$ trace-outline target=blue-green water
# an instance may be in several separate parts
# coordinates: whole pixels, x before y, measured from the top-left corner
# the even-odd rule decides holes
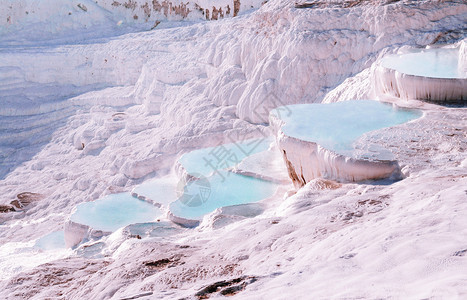
[[[256,202],[269,197],[273,195],[278,185],[274,183],[221,170],[209,177],[203,179],[200,185],[196,180],[188,184],[183,195],[176,201],[170,204],[170,210],[174,215],[188,219],[201,219],[203,215],[207,214],[221,207]]]
[[[177,178],[170,176],[149,180],[144,182],[133,189],[133,192],[146,197],[162,205],[167,205],[171,202],[175,201],[177,198],[176,188],[177,184]]]
[[[42,237],[37,240],[34,246],[43,250],[47,250],[62,249],[66,248],[65,244],[64,231],[56,231],[48,234]]]
[[[438,78],[467,78],[467,74],[461,71],[458,67],[459,54],[457,49],[424,49],[419,52],[396,55],[389,55],[383,58],[381,62],[382,66],[391,69],[396,70],[402,73],[411,75]]]
[[[76,211],[71,217],[71,221],[78,223],[87,225],[94,229],[113,232],[119,228],[135,223],[141,223],[153,221],[162,215],[162,212],[156,207],[148,203],[132,197],[130,193],[122,193],[118,194],[111,194],[95,201],[82,203],[76,207]]]
[[[266,150],[271,142],[271,138],[246,140],[238,143],[225,144],[214,147],[195,150],[182,156],[180,161],[190,174],[200,178],[187,182],[180,181],[170,176],[155,179],[145,182],[134,189],[137,194],[147,197],[163,205],[168,205],[171,212],[176,216],[189,219],[198,219],[220,207],[249,203],[258,201],[273,195],[277,187],[275,183],[233,173],[224,169],[235,165],[249,155]],[[130,193],[109,195],[93,202],[83,203],[77,206],[76,212],[72,215],[71,220],[78,223],[85,224],[95,229],[106,231],[114,231],[119,228],[132,224],[150,222],[161,216],[161,211],[157,208],[150,204],[132,197]],[[223,158],[220,164],[208,165],[205,160],[210,160],[216,164],[219,157]]]
[[[280,108],[272,111],[271,114],[279,115],[286,124],[281,128],[285,134],[306,141],[315,142],[328,149],[344,155],[350,155],[353,150],[353,143],[364,134],[371,131],[404,123],[417,118],[423,114],[418,110],[410,110],[398,108],[390,104],[368,100],[356,100],[325,104],[299,104],[287,106],[288,114],[280,114]]]
[[[214,147],[198,149],[185,154],[180,157],[179,161],[188,173],[195,176],[199,174],[204,176],[208,176],[217,170],[233,167],[246,157],[259,152],[267,150],[271,142],[273,141],[271,137],[264,137],[266,138],[254,139],[250,139],[243,141],[234,143],[224,144]]]

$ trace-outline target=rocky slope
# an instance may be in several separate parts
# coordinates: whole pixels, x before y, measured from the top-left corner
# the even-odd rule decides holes
[[[443,41],[454,43],[463,38],[467,7],[463,1],[360,1],[320,2],[317,7],[297,8],[293,2],[270,1],[255,12],[214,22],[199,22],[172,28],[162,28],[69,45],[54,41],[39,47],[25,47],[12,43],[1,47],[0,118],[1,205],[9,205],[19,193],[32,192],[45,196],[21,212],[0,212],[0,297],[8,299],[110,299],[197,298],[233,295],[243,299],[274,298],[462,298],[466,296],[465,279],[467,239],[466,222],[466,125],[465,108],[437,106],[409,100],[408,104],[426,110],[424,118],[362,141],[377,139],[392,151],[401,165],[406,179],[390,185],[367,183],[336,184],[318,179],[310,182],[294,194],[292,184],[280,187],[274,198],[267,200],[265,213],[214,230],[215,214],[206,217],[199,229],[183,231],[176,236],[137,239],[121,230],[106,238],[71,251],[43,252],[32,247],[37,239],[50,232],[63,229],[64,222],[77,204],[117,192],[128,191],[145,180],[169,173],[177,156],[193,149],[217,145],[228,140],[231,135],[253,137],[268,134],[267,117],[270,109],[282,104],[338,101],[375,96],[371,82],[372,63],[386,53],[392,53],[403,47],[420,47]],[[28,31],[17,31],[18,39],[29,41]]]

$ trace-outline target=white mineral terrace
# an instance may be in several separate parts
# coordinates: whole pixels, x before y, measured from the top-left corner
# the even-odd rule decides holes
[[[277,186],[273,178],[268,178],[262,174],[271,170],[267,164],[255,163],[250,168],[250,172],[243,172],[236,167],[240,165],[253,155],[272,156],[273,150],[267,150],[272,141],[271,137],[262,137],[264,138],[251,139],[195,150],[182,155],[175,165],[176,172],[181,180],[177,188],[178,198],[168,206],[168,218],[178,224],[188,227],[198,226],[205,215],[219,208],[256,202],[270,197],[275,193]],[[233,168],[234,172],[229,171]]]
[[[199,225],[204,215],[208,214],[220,208],[251,203],[266,199],[274,195],[277,188],[277,184],[257,178],[241,175],[226,171],[219,171],[207,178],[203,178],[199,179],[193,178],[186,183],[182,194],[177,200],[169,205],[169,218],[176,223],[188,227],[193,227]]]
[[[261,152],[266,151],[273,140],[271,137],[262,137],[264,138],[248,139],[241,141],[224,144],[219,145],[215,147],[210,147],[193,150],[193,151],[183,154],[176,163],[175,167],[177,175],[181,178],[195,176],[210,176],[218,170],[227,169],[233,167],[241,162],[248,156]]]
[[[139,223],[153,221],[162,215],[161,211],[157,207],[133,197],[128,193],[121,193],[106,196],[101,199],[95,201],[83,203],[77,206],[69,221],[65,225],[65,243],[67,247],[75,246],[85,239],[92,238],[97,238],[110,233],[122,227],[135,223]]]
[[[460,46],[456,48],[440,48],[417,50],[409,53],[385,56],[375,68],[374,77],[375,88],[377,92],[394,96],[406,99],[415,99],[436,102],[461,102],[467,100],[467,76],[465,48],[465,42],[462,42]]]
[[[291,105],[278,108],[270,112],[270,122],[277,134],[276,140],[288,169],[289,176],[297,188],[302,186],[311,180],[319,177],[342,181],[357,181],[388,178],[398,179],[400,175],[399,165],[386,151],[378,149],[373,153],[357,153],[353,148],[354,142],[368,132],[404,123],[421,116],[419,111],[403,109],[389,104],[368,100],[359,100],[325,104],[303,104]]]
[[[70,218],[65,225],[65,243],[67,247],[73,247],[85,241],[98,239],[115,231],[120,228],[136,223],[151,224],[157,220],[156,225],[166,217],[174,223],[187,227],[195,227],[199,225],[205,215],[209,214],[218,209],[223,216],[228,211],[235,210],[235,218],[250,216],[250,204],[271,197],[276,191],[278,184],[273,182],[275,178],[268,178],[263,174],[275,169],[261,163],[256,164],[249,161],[247,165],[249,172],[236,170],[239,174],[226,170],[238,165],[251,155],[256,154],[268,157],[270,162],[275,161],[275,153],[267,149],[272,140],[269,136],[261,139],[251,139],[235,143],[223,144],[213,147],[198,149],[184,154],[179,160],[179,168],[180,178],[170,175],[145,181],[133,189],[131,193],[124,193],[112,194],[95,201],[83,203],[77,206]],[[161,227],[157,226],[152,234],[158,234]]]
[[[467,299],[467,192],[467,106],[433,103],[401,97],[413,97],[406,91],[398,97],[374,88],[375,68],[384,56],[411,52],[442,53],[441,58],[456,63],[442,67],[465,74],[467,66],[466,0],[437,1],[351,0],[186,0],[0,0],[0,299],[24,299],[244,299]],[[302,108],[291,114],[292,119],[303,113],[304,136],[292,136],[278,117],[268,124],[270,110],[303,103],[313,107],[329,107],[333,114],[308,114]],[[445,82],[462,79],[445,76],[434,84],[410,85],[406,90],[450,87]],[[397,107],[376,102],[373,109],[357,103],[366,98],[394,103]],[[403,180],[353,180],[402,174]],[[419,109],[412,120],[401,107]],[[314,136],[317,127],[335,142]],[[363,121],[377,124],[363,129],[355,126]],[[407,72],[402,77],[430,78]],[[396,76],[377,79],[390,84]],[[338,125],[347,114],[352,122]]]

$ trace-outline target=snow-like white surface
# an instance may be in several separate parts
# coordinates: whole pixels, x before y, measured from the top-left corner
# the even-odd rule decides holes
[[[215,22],[163,22],[152,31],[123,34],[140,27],[148,30],[155,22],[140,16],[133,27],[128,20],[134,16],[131,10],[121,17],[116,9],[111,14],[111,21],[99,19],[89,30],[83,28],[95,15],[80,15],[76,28],[69,24],[60,32],[51,31],[35,38],[31,33],[42,30],[10,26],[0,43],[0,131],[1,205],[8,205],[20,193],[28,191],[44,194],[44,198],[19,212],[0,214],[0,298],[23,299],[71,298],[82,299],[160,298],[164,299],[193,298],[198,291],[218,281],[253,275],[257,280],[240,279],[239,285],[247,285],[235,297],[243,299],[312,298],[465,298],[466,207],[465,108],[447,108],[407,100],[406,105],[423,108],[426,113],[424,118],[367,136],[356,142],[362,150],[368,141],[392,149],[407,179],[389,185],[343,184],[313,180],[297,192],[287,192],[292,186],[280,186],[277,194],[264,201],[255,218],[244,218],[231,211],[218,211],[208,215],[200,228],[192,230],[177,230],[175,235],[158,235],[154,225],[141,226],[136,232],[146,232],[141,240],[124,229],[73,250],[62,249],[46,251],[33,247],[38,239],[52,232],[63,230],[65,220],[76,205],[114,193],[127,192],[145,181],[168,174],[181,154],[197,149],[228,143],[231,135],[261,137],[265,135],[269,111],[278,106],[290,104],[367,98],[372,86],[368,69],[382,54],[395,53],[402,47],[425,47],[446,32],[462,32],[467,11],[464,1],[400,1],[383,5],[377,1],[362,2],[350,8],[296,9],[293,3],[271,0],[256,12]],[[42,16],[57,16],[58,5]],[[0,11],[2,26],[9,16],[4,17],[3,0]],[[94,7],[86,4],[89,14]]]
[[[125,227],[122,231],[129,235],[134,236],[138,235],[143,238],[146,237],[164,237],[174,235],[179,233],[183,231],[183,229],[168,221],[160,221],[155,222],[139,223],[131,224]]]
[[[465,38],[460,44],[459,48],[458,67],[458,72],[461,74],[467,74],[467,41]]]
[[[82,41],[89,38],[99,38],[103,35],[111,35],[128,32],[131,28],[122,28],[117,25],[120,17],[113,14],[90,0],[72,0],[68,1],[54,0],[37,1],[23,0],[4,0],[0,12],[0,39],[3,45],[33,45],[39,43],[69,42]]]
[[[239,1],[235,5],[234,1],[224,0],[200,0],[192,1],[174,0],[170,1],[144,0],[99,0],[95,1],[91,0],[43,0],[39,1],[23,0],[4,0],[1,5],[0,16],[0,40],[3,45],[18,46],[27,46],[87,42],[91,39],[100,39],[105,36],[115,36],[138,30],[152,30],[156,28],[169,28],[175,26],[182,26],[191,24],[195,21],[208,20],[214,20],[236,16],[260,7],[263,1],[258,0],[249,0]],[[16,32],[21,32],[20,36]]]
[[[33,240],[21,242],[4,242],[0,247],[0,280],[6,280],[10,278],[12,274],[16,274],[22,271],[28,270],[47,262],[68,257],[73,253],[64,247],[63,232],[62,230],[61,234],[46,235],[35,241]]]

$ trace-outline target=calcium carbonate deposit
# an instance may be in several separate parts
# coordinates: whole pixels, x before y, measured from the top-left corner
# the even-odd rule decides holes
[[[388,55],[381,60],[378,70],[375,74],[375,88],[382,92],[406,99],[416,99],[434,102],[462,103],[466,100],[467,90],[467,71],[464,67],[465,63],[465,58],[463,52],[465,42],[463,42],[455,48],[450,47],[418,50],[412,50],[411,52],[398,55]]]
[[[357,100],[326,104],[298,104],[278,107],[270,112],[270,124],[277,133],[276,140],[288,170],[289,176],[297,187],[301,187],[311,180],[317,178],[326,178],[341,181],[359,181],[371,179],[382,179],[387,178],[400,179],[400,169],[397,162],[386,149],[379,150],[377,145],[370,145],[368,149],[369,153],[363,153],[354,149],[354,143],[364,135],[384,128],[399,125],[417,118],[422,115],[421,111],[406,109],[389,104],[370,100]]]
[[[464,0],[319,0],[315,1],[255,0],[111,0],[1,0],[0,13],[0,299],[305,299],[467,299],[467,194],[466,34],[467,6]],[[312,141],[293,138],[277,119],[270,118],[270,112],[282,107],[294,107],[289,120],[300,120],[293,130]],[[306,107],[330,105],[314,115]],[[395,118],[387,123],[383,117],[389,114]],[[371,99],[372,107],[360,105]]]

